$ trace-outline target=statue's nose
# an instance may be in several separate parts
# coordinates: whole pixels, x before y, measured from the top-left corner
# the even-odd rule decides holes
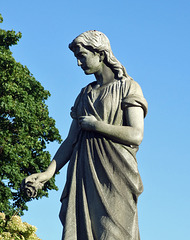
[[[77,61],[78,66],[81,66],[82,64],[80,60],[78,58]]]

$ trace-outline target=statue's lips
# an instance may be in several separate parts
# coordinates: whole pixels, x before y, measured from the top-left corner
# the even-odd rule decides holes
[[[88,69],[87,68],[86,66],[81,66],[81,67],[84,71]]]

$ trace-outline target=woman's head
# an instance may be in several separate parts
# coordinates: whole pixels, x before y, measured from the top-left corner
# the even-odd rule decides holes
[[[128,76],[125,69],[121,64],[115,57],[113,54],[109,40],[106,36],[106,35],[98,31],[94,30],[90,30],[81,34],[72,41],[73,42],[69,44],[69,48],[75,53],[76,49],[78,45],[81,45],[89,50],[96,52],[103,52],[105,57],[104,61],[107,66],[111,68],[112,71],[116,74],[117,78],[121,79],[124,76]]]

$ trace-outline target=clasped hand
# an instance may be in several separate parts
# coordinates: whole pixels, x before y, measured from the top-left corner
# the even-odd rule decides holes
[[[45,182],[47,182],[49,179],[48,174],[45,172],[41,172],[43,173],[36,173],[29,176],[24,179],[22,183],[22,188],[25,192],[28,197],[36,197],[37,195],[38,190],[42,188]]]
[[[88,116],[80,116],[79,119],[79,123],[82,129],[89,131],[93,131],[96,130],[96,123],[99,121],[92,115]]]

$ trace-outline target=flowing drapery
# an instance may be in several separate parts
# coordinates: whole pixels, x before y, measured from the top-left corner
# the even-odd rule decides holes
[[[136,158],[137,146],[127,145],[111,140],[96,132],[80,130],[75,142],[73,152],[68,166],[67,179],[66,184],[61,199],[62,205],[60,213],[60,218],[64,227],[63,236],[63,240],[139,240],[138,220],[137,211],[137,202],[138,196],[143,192],[143,185],[138,170]],[[147,103],[138,84],[132,79],[120,79],[96,89],[92,86],[96,83],[92,83],[83,89],[76,100],[71,114],[73,118],[78,119],[79,116],[92,115],[98,119],[112,125],[122,126],[126,124],[124,116],[124,112],[128,106],[142,107],[146,116],[147,111]]]

